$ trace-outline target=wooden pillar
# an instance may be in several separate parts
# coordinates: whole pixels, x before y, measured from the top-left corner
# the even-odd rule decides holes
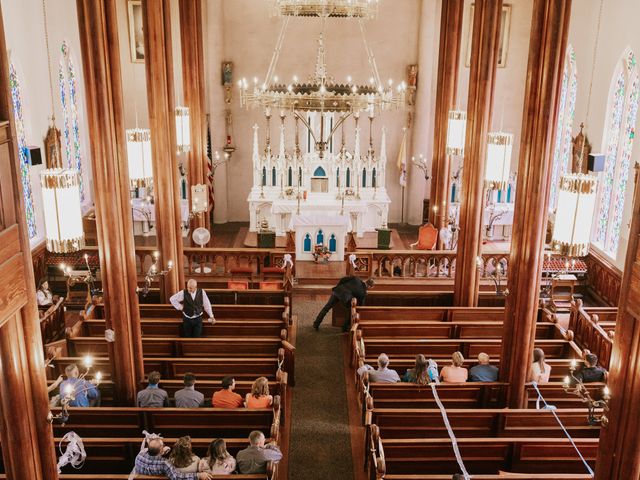
[[[461,49],[462,29],[464,6],[464,0],[451,0],[442,2],[440,29],[440,39],[434,129],[434,146],[433,150],[429,221],[439,230],[447,225],[448,214],[450,159],[446,152],[446,145],[448,121],[448,112],[456,107],[456,101],[460,53]],[[438,240],[441,249],[442,241]],[[433,206],[438,206],[435,212]]]
[[[206,177],[207,171],[206,162],[206,121],[204,67],[202,12],[202,0],[179,0],[183,85],[185,104],[190,110],[191,140],[191,149],[188,155],[188,177],[189,185],[203,184],[208,185]],[[209,213],[198,215],[191,224],[195,227],[210,227]],[[190,203],[190,211],[192,210],[191,197],[189,193]]]
[[[640,403],[637,398],[640,393],[640,324],[640,240],[640,191],[638,183],[638,168],[636,168],[633,211],[622,284],[626,286],[622,291],[618,309],[612,355],[609,370],[608,385],[611,393],[610,408],[608,415],[609,423],[601,429],[596,468],[595,480],[626,479],[640,479]]]
[[[491,124],[495,75],[497,66],[502,0],[480,0],[475,2],[472,38],[472,44],[467,111],[467,121],[460,216],[460,231],[457,250],[454,292],[454,306],[477,306],[479,274],[476,257],[481,254],[481,246],[483,215],[483,200],[487,137]]]
[[[160,261],[163,270],[167,269],[169,260],[173,262],[173,269],[163,278],[161,294],[162,301],[168,301],[169,296],[184,287],[183,250],[179,188],[179,177],[176,156],[175,112],[171,34],[170,0],[142,0],[142,9],[144,37],[146,80],[153,165],[155,214],[158,245],[161,256]]]
[[[571,6],[571,0],[535,0],[533,10],[521,138],[512,244],[508,275],[508,289],[501,355],[501,379],[511,384],[508,391],[507,405],[512,408],[526,408],[525,386],[532,357],[539,300],[539,290],[547,216],[547,208],[554,136],[565,50],[567,41]]]
[[[0,94],[0,438],[2,445],[2,460],[7,478],[17,479],[56,480],[58,476],[52,429],[47,420],[49,409],[46,384],[44,355],[35,294],[35,285],[25,213],[15,128],[9,83],[9,69],[2,14],[0,9]]]
[[[124,404],[134,405],[139,383],[144,377],[139,307],[136,290],[137,278],[129,188],[121,76],[120,57],[115,3],[108,0],[77,0],[78,19],[83,63],[94,187],[94,195],[101,274],[104,293],[106,326],[115,331],[115,342],[110,345],[110,356],[114,369],[117,400]]]

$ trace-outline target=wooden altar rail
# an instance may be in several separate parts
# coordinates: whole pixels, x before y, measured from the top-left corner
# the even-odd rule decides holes
[[[348,274],[356,274],[363,277],[372,276],[376,278],[455,278],[456,251],[448,250],[427,250],[423,251],[409,250],[356,250],[355,271],[349,260],[349,253],[344,254]],[[509,251],[493,253],[483,253],[477,267],[481,273],[481,278],[489,278],[496,269],[497,265],[501,265],[501,273],[505,279],[508,271]]]
[[[610,306],[617,307],[619,302],[622,279],[622,272],[603,256],[592,249],[589,254],[585,259],[588,269],[587,282],[589,289]]]
[[[569,327],[565,334],[565,338],[577,342],[583,349],[586,348],[598,356],[599,364],[608,371],[610,362],[614,335],[614,330],[608,328],[605,330],[599,323],[599,315],[596,313],[590,313],[583,308],[583,304],[581,300],[571,302]]]

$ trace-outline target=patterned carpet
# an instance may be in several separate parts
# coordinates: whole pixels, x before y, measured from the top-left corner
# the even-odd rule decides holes
[[[294,314],[298,314],[298,325],[296,345],[296,385],[293,391],[292,417],[289,462],[289,480],[300,480],[353,479],[353,472],[346,391],[340,330],[331,326],[331,312],[327,315],[318,333],[313,330],[312,323],[315,317],[327,299],[312,300],[302,296],[293,300]]]

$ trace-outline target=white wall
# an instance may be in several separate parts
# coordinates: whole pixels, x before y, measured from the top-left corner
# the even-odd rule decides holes
[[[44,140],[49,124],[48,119],[51,115],[51,105],[44,30],[42,3],[40,0],[1,0],[7,46],[11,60],[15,66],[21,81],[26,142],[41,148],[43,161],[43,166],[30,167],[30,173],[37,228],[37,234],[30,242],[32,247],[42,242],[45,237],[42,198],[40,183],[40,173],[45,167]],[[47,11],[55,114],[58,128],[62,131],[62,121],[63,117],[58,85],[58,63],[61,57],[61,43],[66,40],[76,71],[80,138],[83,162],[83,180],[85,187],[85,210],[92,204],[92,189],[91,164],[85,104],[83,72],[75,0],[48,0]],[[64,153],[64,136],[61,140]]]
[[[593,57],[600,4],[600,0],[582,0],[573,2],[569,42],[574,46],[578,76],[578,85],[574,131],[574,135],[578,133],[580,122],[584,121],[586,125],[585,130],[595,152],[605,152],[604,133],[608,96],[613,74],[624,51],[630,47],[640,61],[640,38],[637,21],[640,16],[640,2],[636,0],[606,0],[603,9],[595,68],[593,64]],[[640,163],[640,146],[636,137],[632,154],[618,251],[615,259],[611,259],[618,268],[623,269],[627,249],[634,187],[633,182],[634,174],[633,167],[635,163]],[[586,119],[589,87],[592,68],[594,68],[593,86],[588,119]]]

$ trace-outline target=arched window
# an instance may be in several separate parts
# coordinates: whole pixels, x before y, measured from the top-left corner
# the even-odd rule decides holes
[[[346,173],[346,186],[347,188],[351,187],[351,173],[350,168],[347,168]]]
[[[16,69],[12,61],[9,65],[9,75],[12,104],[14,113],[20,165],[20,170],[24,201],[26,218],[28,227],[28,234],[30,239],[35,237],[37,233],[35,214],[29,171],[29,164],[28,149],[26,143],[25,136],[23,112],[23,102],[20,84]]]
[[[336,187],[340,188],[340,170],[338,167],[336,170]]]
[[[293,186],[293,176],[292,167],[289,167],[288,170],[288,186],[291,187]]]
[[[308,233],[306,233],[303,242],[303,250],[306,252],[311,252],[311,241],[310,234]]]
[[[371,186],[374,188],[378,187],[377,186],[377,172],[375,166],[372,171],[371,180]]]
[[[266,167],[263,167],[262,172],[262,186],[266,186],[267,176],[266,171]]]
[[[324,243],[324,233],[322,229],[321,229],[317,232],[316,239],[316,244],[319,245],[323,245]]]
[[[62,54],[59,65],[59,84],[63,118],[64,149],[66,154],[67,162],[67,167],[76,169],[80,175],[80,188],[81,200],[84,200],[84,186],[82,180],[82,159],[79,127],[77,89],[75,68],[66,42],[63,42],[61,48]]]
[[[271,185],[273,186],[277,186],[277,177],[276,168],[274,167],[272,167],[271,181]]]
[[[572,133],[577,91],[577,72],[573,47],[569,45],[565,54],[563,75],[562,80],[558,113],[552,170],[549,203],[548,207],[550,211],[554,211],[557,206],[557,200],[558,190],[561,178],[564,173],[569,173],[571,169],[572,145]]]
[[[365,168],[363,168],[362,173],[362,187],[365,188],[367,187],[367,173]]]
[[[329,241],[329,250],[332,252],[336,252],[337,250],[337,242],[335,234],[331,234]]]
[[[314,172],[313,176],[316,177],[325,177],[326,175],[325,169],[319,166],[316,169]]]
[[[632,51],[627,51],[616,69],[611,84],[607,112],[604,143],[606,150],[605,168],[599,190],[598,216],[595,243],[612,257],[616,255],[619,242],[620,230],[630,167],[630,162],[636,123],[640,90],[640,81],[635,57]]]

